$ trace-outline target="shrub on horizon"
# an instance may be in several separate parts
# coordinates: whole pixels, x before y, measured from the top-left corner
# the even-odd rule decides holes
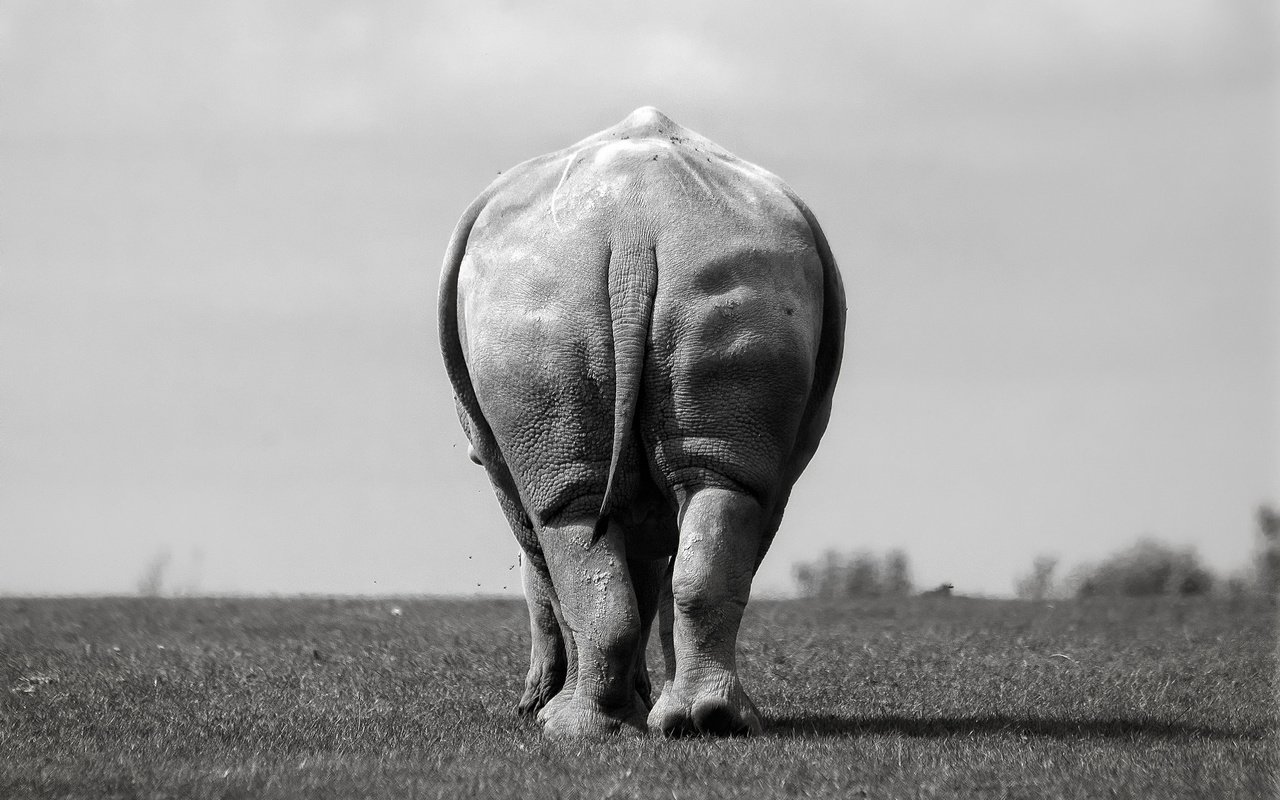
[[[1075,577],[1077,597],[1124,596],[1134,597],[1167,595],[1192,596],[1208,594],[1214,585],[1214,576],[1200,561],[1193,548],[1177,549],[1151,538],[1144,538],[1129,548],[1113,555],[1098,564],[1081,567]]]

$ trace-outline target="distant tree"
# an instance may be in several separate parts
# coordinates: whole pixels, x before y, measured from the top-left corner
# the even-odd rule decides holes
[[[810,563],[801,563],[793,566],[793,574],[800,596],[830,599],[838,595],[839,591],[836,582],[841,571],[842,558],[833,550],[826,550],[818,560]]]
[[[1256,580],[1261,591],[1274,596],[1280,589],[1280,512],[1269,506],[1264,505],[1259,508],[1256,517],[1258,546],[1255,557]]]
[[[905,596],[912,590],[909,559],[902,550],[892,551],[883,558],[865,550],[847,557],[829,549],[815,561],[798,563],[793,568],[793,576],[799,596],[830,599],[886,595]]]
[[[844,590],[843,581],[843,574],[845,570],[847,560],[835,551],[830,549],[824,552],[822,560],[820,591],[819,596],[829,599],[842,596]]]
[[[161,595],[164,585],[165,575],[171,560],[171,555],[168,549],[162,549],[156,553],[146,565],[137,581],[137,590],[139,595],[153,597]]]
[[[1133,546],[1110,557],[1099,564],[1082,568],[1077,576],[1077,596],[1106,596],[1200,595],[1208,593],[1213,585],[1213,575],[1202,565],[1193,549],[1177,550],[1153,539],[1142,539]]]
[[[882,594],[881,566],[878,557],[868,552],[860,552],[848,561],[843,574],[843,596],[849,597],[868,596],[876,596]]]
[[[1054,590],[1054,573],[1058,564],[1058,559],[1052,556],[1042,555],[1035,558],[1032,565],[1031,572],[1015,581],[1015,595],[1019,598],[1038,601],[1051,597]]]
[[[902,549],[896,549],[889,552],[886,557],[883,572],[883,589],[886,595],[905,596],[910,594],[913,590],[913,584],[909,560],[907,554]]]
[[[816,571],[812,565],[804,563],[794,564],[792,571],[798,594],[803,597],[818,597]]]

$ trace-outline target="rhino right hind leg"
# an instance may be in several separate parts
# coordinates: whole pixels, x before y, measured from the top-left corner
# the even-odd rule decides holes
[[[736,640],[754,573],[765,522],[762,506],[748,494],[727,488],[707,487],[691,490],[682,501],[679,546],[672,573],[672,633],[662,632],[665,641],[669,634],[676,670],[647,719],[651,729],[668,736],[702,735],[754,735],[763,729],[759,712],[742,687],[736,670]]]

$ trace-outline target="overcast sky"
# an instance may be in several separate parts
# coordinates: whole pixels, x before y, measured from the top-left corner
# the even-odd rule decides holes
[[[741,3],[634,3],[80,2],[2,0],[0,25],[0,593],[131,593],[149,560],[168,551],[170,589],[207,592],[516,592],[515,547],[481,470],[469,463],[435,341],[434,290],[447,237],[461,212],[500,169],[579,140],[647,104],[786,179],[815,209],[844,272],[851,306],[846,361],[826,441],[798,487],[757,587],[788,590],[792,564],[826,550],[906,548],[922,586],[951,580],[959,591],[1005,593],[1038,553],[1093,560],[1147,535],[1190,546],[1224,572],[1246,563],[1258,504],[1280,501],[1276,20],[1267,0]]]

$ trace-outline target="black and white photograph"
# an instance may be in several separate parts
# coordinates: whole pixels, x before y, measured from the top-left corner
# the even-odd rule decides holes
[[[439,0],[0,0],[0,798],[585,798],[1277,798],[1280,776],[1280,7],[1269,0],[818,0],[806,3]]]

